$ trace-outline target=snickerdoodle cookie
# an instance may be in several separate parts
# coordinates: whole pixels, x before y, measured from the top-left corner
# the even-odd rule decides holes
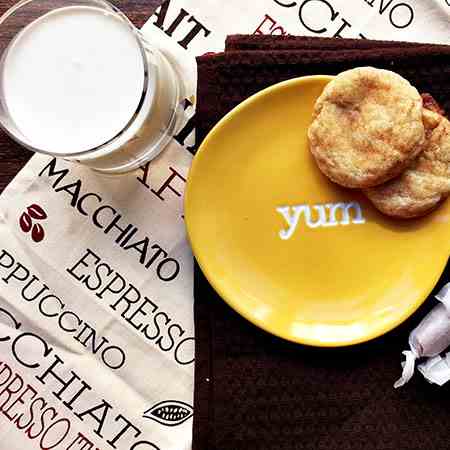
[[[426,137],[422,152],[416,159],[409,168],[404,171],[400,176],[382,185],[364,191],[376,208],[385,214],[399,218],[410,218],[422,216],[431,211],[450,195],[450,122],[440,114],[436,113],[436,106],[428,105],[432,110],[423,109],[423,120],[426,132]],[[426,100],[423,105],[427,106]]]
[[[422,149],[425,133],[422,118],[422,99],[417,90],[406,80],[399,75],[390,71],[366,67],[346,71],[340,74],[326,86],[316,103],[312,123],[308,131],[311,151],[321,171],[333,181],[345,187],[358,188],[366,188],[378,185],[400,174],[414,159]]]

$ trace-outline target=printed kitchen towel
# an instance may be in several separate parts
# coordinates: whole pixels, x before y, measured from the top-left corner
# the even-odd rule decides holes
[[[261,0],[255,3],[236,0],[167,0],[152,14],[142,30],[147,39],[162,48],[178,70],[185,89],[186,124],[160,156],[134,173],[117,178],[104,178],[83,167],[42,156],[34,156],[0,197],[0,283],[2,287],[0,313],[0,450],[53,449],[183,450],[191,448],[194,365],[193,280],[192,255],[186,240],[182,205],[185,183],[196,145],[194,138],[197,76],[195,56],[223,50],[226,36],[234,33],[358,37],[442,43],[450,41],[448,0]]]
[[[400,353],[407,341],[408,334],[435,303],[431,299],[407,322],[387,335],[365,344],[342,349],[319,349],[294,344],[272,336],[249,323],[228,307],[209,285],[197,266],[194,281],[196,340],[196,365],[194,415],[194,450],[238,450],[251,448],[255,450],[305,450],[328,449],[377,450],[382,449],[423,450],[427,449],[444,450],[448,448],[448,385],[438,389],[417,378],[404,390],[393,390],[393,383],[400,374]],[[200,142],[214,124],[238,103],[264,87],[289,78],[317,73],[334,74],[358,65],[371,65],[395,70],[409,79],[423,91],[431,92],[450,112],[450,46],[403,46],[396,43],[374,43],[374,49],[367,41],[355,52],[346,40],[312,42],[308,39],[289,38],[289,50],[278,51],[278,41],[285,48],[286,39],[241,37],[227,39],[237,48],[245,47],[251,41],[252,51],[233,50],[220,55],[205,56],[198,59],[198,133]],[[447,268],[435,291],[447,281],[450,273]],[[315,46],[317,50],[304,50],[305,44]]]

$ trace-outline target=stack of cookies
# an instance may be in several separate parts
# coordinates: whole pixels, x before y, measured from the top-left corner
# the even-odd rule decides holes
[[[400,218],[411,218],[423,216],[433,210],[450,195],[450,123],[439,106],[429,94],[421,95],[407,80],[394,72],[368,67],[362,67],[343,72],[330,82],[316,102],[312,123],[308,132],[310,148],[319,168],[330,180],[344,187],[361,189],[379,211],[390,216]]]

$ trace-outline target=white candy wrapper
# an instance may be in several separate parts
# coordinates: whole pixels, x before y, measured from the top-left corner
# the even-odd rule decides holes
[[[418,369],[429,382],[441,385],[450,380],[450,352],[444,358],[439,355],[450,346],[450,283],[447,283],[436,296],[440,303],[434,307],[411,333],[409,337],[409,342],[410,350],[402,352],[407,359],[402,363],[403,371],[401,378],[394,385],[395,388],[401,387],[411,379],[414,373],[416,360],[420,358],[427,358],[423,363],[418,366]]]

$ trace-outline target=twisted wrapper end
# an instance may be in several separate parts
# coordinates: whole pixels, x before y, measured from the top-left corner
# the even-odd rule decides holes
[[[440,291],[439,293],[435,295],[435,298],[441,302],[446,308],[449,312],[450,314],[450,283],[447,283]]]
[[[403,369],[402,376],[394,383],[394,388],[398,388],[406,384],[412,377],[414,373],[415,366],[415,362],[418,357],[414,350],[410,350],[408,351],[403,351],[402,353],[406,358],[402,365]]]
[[[406,359],[402,364],[403,369],[402,376],[396,382],[393,387],[397,388],[403,386],[412,378],[415,368],[416,360],[420,358],[426,358],[424,362],[417,367],[419,371],[428,382],[441,386],[450,380],[450,351],[443,357],[439,356],[450,344],[450,283],[447,283],[435,297],[441,303],[434,307],[422,321],[415,330],[412,331],[409,337],[410,350],[402,352]]]
[[[445,358],[443,358],[439,355],[429,359],[425,362],[419,365],[418,369],[422,374],[427,381],[434,384],[441,386],[450,380],[450,368],[448,364],[450,357],[448,352]]]

